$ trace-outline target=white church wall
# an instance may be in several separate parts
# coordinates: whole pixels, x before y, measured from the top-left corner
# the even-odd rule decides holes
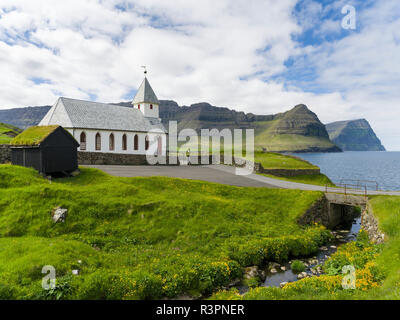
[[[139,132],[131,132],[115,131],[103,130],[81,129],[66,129],[72,134],[76,140],[80,143],[80,137],[82,132],[85,132],[86,136],[86,150],[81,150],[81,147],[78,151],[111,153],[132,154],[139,154],[143,155],[146,154],[145,145],[145,139],[148,135],[150,143],[160,136],[162,140],[162,155],[166,155],[167,147],[167,136],[165,133],[151,132],[147,133]],[[96,134],[99,133],[101,137],[101,150],[96,150]],[[114,134],[114,150],[110,150],[109,145],[110,134]],[[134,136],[137,134],[139,138],[138,150],[134,150]],[[123,136],[125,133],[127,137],[127,146],[126,150],[123,150]]]

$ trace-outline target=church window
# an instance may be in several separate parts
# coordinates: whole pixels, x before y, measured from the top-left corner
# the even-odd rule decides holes
[[[122,148],[123,150],[127,150],[127,137],[125,133],[122,137]]]
[[[151,103],[150,105],[150,109],[153,109],[153,105]]]
[[[147,151],[149,148],[149,138],[147,135],[145,138],[145,150]]]
[[[85,151],[86,149],[86,136],[85,132],[82,132],[80,135],[80,150]]]
[[[137,134],[135,134],[134,139],[134,150],[138,150],[139,148],[139,138]]]
[[[114,135],[115,134],[111,133],[109,139],[109,150],[112,151],[115,149],[115,140]]]
[[[98,151],[102,150],[101,149],[101,137],[100,133],[97,133],[95,139],[95,149]]]

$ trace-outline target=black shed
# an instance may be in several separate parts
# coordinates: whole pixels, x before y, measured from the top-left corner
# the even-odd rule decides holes
[[[70,133],[60,126],[35,126],[27,129],[16,137],[11,142],[11,154],[12,164],[33,168],[44,174],[48,174],[65,172],[69,173],[78,169],[77,150],[79,144]]]

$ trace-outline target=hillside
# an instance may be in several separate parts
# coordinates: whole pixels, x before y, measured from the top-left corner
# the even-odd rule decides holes
[[[2,144],[9,143],[13,138],[19,134],[22,130],[14,126],[8,124],[0,123],[0,144]]]
[[[0,165],[0,190],[3,195],[1,204],[0,229],[0,299],[156,299],[186,294],[197,297],[203,294],[208,294],[238,278],[242,279],[244,266],[260,265],[265,261],[276,261],[287,260],[289,256],[300,256],[312,254],[330,238],[330,233],[323,227],[314,225],[302,227],[297,224],[297,220],[322,194],[318,192],[261,188],[243,188],[198,181],[162,177],[140,178],[120,178],[110,176],[98,170],[84,168],[78,177],[54,180],[50,183],[33,170],[9,165]],[[53,265],[57,271],[57,290],[46,294],[41,287],[42,275],[41,270],[44,265]],[[65,222],[55,224],[51,218],[51,211],[58,206],[69,210]],[[79,270],[79,275],[73,277],[70,270]]]
[[[255,121],[254,125],[255,129],[255,144],[257,149],[265,148],[269,151],[290,152],[338,152],[342,151],[334,144],[330,140],[324,125],[320,121],[315,113],[311,112],[305,105],[299,105],[288,111],[275,115],[272,121]]]
[[[39,106],[35,107],[29,107],[0,110],[0,122],[10,124],[19,128],[24,129],[31,126],[37,125],[46,114],[50,110],[51,106]]]
[[[381,142],[371,127],[367,120],[363,119],[357,119],[359,120],[341,121],[327,124],[326,127],[330,137],[332,141],[345,151],[385,151],[385,149]]]
[[[224,128],[232,129],[236,128],[245,129],[255,129],[255,146],[258,151],[265,147],[268,151],[283,152],[337,152],[341,151],[335,144],[331,142],[323,124],[319,120],[316,114],[312,112],[304,105],[300,105],[287,112],[274,115],[255,115],[251,113],[238,112],[227,108],[213,106],[207,103],[199,103],[180,107],[176,102],[168,100],[160,100],[160,116],[166,126],[170,120],[178,121],[178,130],[185,128],[191,128],[196,130],[216,128],[220,130]],[[0,121],[10,123],[23,128],[37,124],[50,108],[47,106],[5,110],[0,111]],[[132,105],[128,102],[116,103],[128,107]]]

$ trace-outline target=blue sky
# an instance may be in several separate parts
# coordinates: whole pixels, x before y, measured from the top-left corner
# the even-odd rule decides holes
[[[61,95],[75,98],[111,102],[131,100],[143,78],[142,65],[148,65],[150,82],[160,99],[170,99],[186,105],[203,101],[247,112],[270,114],[287,110],[297,104],[305,102],[324,122],[360,118],[368,119],[388,149],[400,151],[400,95],[398,88],[400,80],[400,2],[396,0],[322,0],[254,0],[250,1],[208,0],[85,0],[2,0],[0,6],[0,108],[51,104]],[[342,29],[342,7],[352,5],[356,11],[356,30]]]

